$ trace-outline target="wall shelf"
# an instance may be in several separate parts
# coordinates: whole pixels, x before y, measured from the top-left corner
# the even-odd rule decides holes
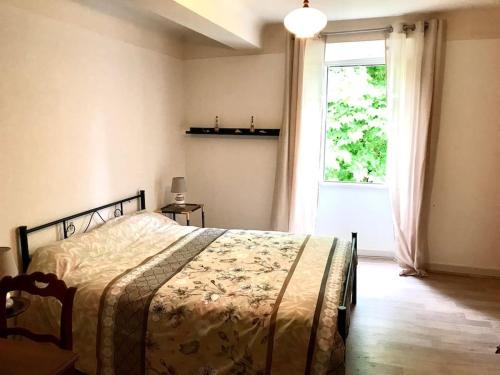
[[[249,128],[219,128],[217,133],[214,128],[206,127],[190,127],[190,129],[186,131],[186,134],[195,135],[200,135],[223,136],[243,136],[266,137],[278,137],[280,133],[280,129],[264,129],[256,128],[255,132],[251,132]]]

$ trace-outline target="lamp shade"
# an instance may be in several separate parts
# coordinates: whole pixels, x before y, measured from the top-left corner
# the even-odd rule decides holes
[[[174,177],[172,180],[171,192],[174,193],[183,193],[187,191],[186,186],[185,178],[183,177]]]
[[[0,279],[6,276],[16,276],[18,273],[18,269],[15,263],[13,253],[9,247],[0,247]]]

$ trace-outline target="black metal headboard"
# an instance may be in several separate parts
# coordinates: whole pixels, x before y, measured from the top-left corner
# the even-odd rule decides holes
[[[30,228],[26,226],[20,226],[17,228],[18,240],[19,240],[18,247],[23,265],[23,272],[26,272],[31,259],[29,250],[28,239],[28,234],[54,226],[59,224],[63,224],[63,235],[65,239],[76,231],[73,224],[68,222],[76,218],[84,216],[91,215],[89,223],[86,228],[87,230],[95,213],[104,221],[105,221],[100,214],[99,211],[114,206],[120,208],[115,208],[115,216],[119,216],[123,215],[123,204],[137,199],[139,202],[139,206],[142,211],[146,208],[145,199],[145,190],[140,190],[138,194],[127,198],[110,203],[91,209],[69,216],[55,220],[45,224]]]

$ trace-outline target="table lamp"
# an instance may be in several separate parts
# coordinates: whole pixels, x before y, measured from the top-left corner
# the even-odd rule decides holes
[[[0,279],[6,276],[10,276],[14,277],[18,274],[18,270],[14,260],[13,254],[10,247],[0,247]],[[13,301],[10,297],[10,293],[7,293],[6,304],[7,309],[13,305]]]
[[[183,193],[187,192],[185,178],[183,177],[174,177],[172,180],[171,192],[175,194],[174,201],[175,204],[181,205],[185,204],[185,197]]]

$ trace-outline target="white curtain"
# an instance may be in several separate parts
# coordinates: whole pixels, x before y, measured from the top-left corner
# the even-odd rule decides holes
[[[387,61],[388,73],[388,108],[389,112],[387,177],[392,204],[396,244],[396,258],[402,269],[401,275],[425,275],[424,247],[421,228],[421,211],[424,185],[426,154],[436,71],[436,58],[442,35],[440,22],[436,20],[417,22],[415,30],[406,32],[402,31],[402,25],[396,26],[387,41],[388,51]]]
[[[288,231],[298,233],[313,233],[315,228],[318,194],[323,104],[324,61],[325,43],[324,39],[299,39],[289,36],[287,51],[287,57],[285,101],[283,119],[280,136],[272,216],[272,226],[274,230]]]

